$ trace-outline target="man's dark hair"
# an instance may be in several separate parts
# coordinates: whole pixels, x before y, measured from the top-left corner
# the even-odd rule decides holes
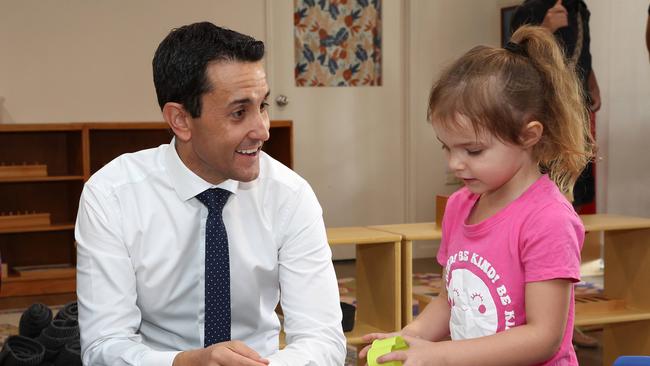
[[[201,22],[180,27],[172,30],[157,48],[152,62],[154,83],[161,110],[167,101],[181,103],[194,119],[199,117],[202,109],[201,98],[203,94],[211,91],[213,87],[206,74],[207,65],[211,62],[221,61],[255,62],[262,59],[264,55],[264,43],[251,37],[228,29],[222,28],[208,22]]]

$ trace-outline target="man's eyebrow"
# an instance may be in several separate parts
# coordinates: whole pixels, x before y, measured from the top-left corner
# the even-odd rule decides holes
[[[249,98],[241,98],[243,99],[238,99],[233,101],[229,103],[229,106],[237,105],[248,104],[252,103],[252,100]],[[266,94],[264,98],[265,101],[269,96],[270,94],[270,89]]]

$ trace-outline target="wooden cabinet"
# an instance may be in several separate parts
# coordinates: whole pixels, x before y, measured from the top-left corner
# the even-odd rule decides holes
[[[604,240],[604,289],[602,297],[596,297],[587,302],[580,302],[576,298],[576,325],[603,325],[602,347],[603,351],[603,365],[611,365],[619,355],[650,355],[650,219],[612,215],[596,214],[581,216],[587,232],[602,232]]]
[[[401,254],[400,250],[402,237],[398,235],[362,227],[327,228],[327,235],[330,246],[347,245],[356,245],[355,277],[356,283],[356,318],[353,330],[345,333],[348,344],[356,346],[358,351],[366,344],[360,339],[363,335],[374,332],[394,332],[401,329]],[[363,365],[366,361],[359,359],[357,365]]]
[[[580,215],[588,235],[602,233],[604,242],[604,295],[576,297],[575,318],[575,326],[587,326],[594,325],[603,326],[603,365],[611,365],[619,355],[646,355],[650,353],[650,219],[603,214]],[[411,309],[412,305],[412,242],[419,240],[439,240],[442,234],[440,228],[434,223],[407,224],[371,226],[370,228],[396,234],[402,236],[402,311],[403,327],[412,321]],[[432,298],[425,296],[418,297],[422,309]]]
[[[426,223],[417,223],[369,226],[369,228],[385,232],[393,233],[401,236],[401,256],[402,280],[401,302],[402,306],[401,323],[402,327],[408,325],[413,319],[413,289],[412,285],[413,267],[412,263],[413,259],[413,241],[428,240],[440,240],[442,236],[441,227],[436,223]]]
[[[89,123],[0,125],[0,253],[9,270],[8,276],[3,276],[0,291],[0,308],[24,307],[36,301],[53,304],[66,302],[75,298],[75,275],[76,251],[74,245],[74,225],[80,195],[85,181],[105,164],[121,154],[169,143],[173,135],[165,123],[147,122],[132,123]],[[291,121],[271,121],[271,139],[265,144],[264,151],[291,168],[293,160],[293,134]]]

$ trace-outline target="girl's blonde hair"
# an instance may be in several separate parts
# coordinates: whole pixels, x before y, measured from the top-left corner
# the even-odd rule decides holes
[[[542,27],[523,26],[513,34],[508,49],[479,46],[472,49],[450,66],[433,86],[429,97],[428,117],[432,122],[453,128],[458,126],[462,116],[469,120],[477,134],[488,132],[506,143],[521,144],[520,136],[524,127],[531,121],[539,121],[544,127],[541,139],[533,148],[533,158],[538,162],[541,172],[548,174],[562,192],[570,196],[574,183],[592,156],[595,148],[589,129],[589,116],[581,85],[575,72],[567,63],[561,50],[550,32]]]

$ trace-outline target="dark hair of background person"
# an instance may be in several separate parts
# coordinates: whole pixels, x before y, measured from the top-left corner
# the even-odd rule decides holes
[[[581,14],[581,19],[583,31],[583,37],[581,49],[576,66],[576,71],[582,83],[584,90],[589,91],[588,80],[588,76],[592,69],[592,57],[590,51],[590,46],[591,40],[589,26],[590,12],[583,0],[563,0],[562,5],[568,11],[568,26],[557,29],[554,34],[559,41],[560,47],[561,45],[567,58],[573,54],[578,42],[578,14]],[[525,0],[523,4],[517,8],[511,19],[511,29],[513,32],[524,24],[541,25],[548,10],[553,7],[557,0]],[[587,92],[584,97],[590,98],[589,92]]]
[[[246,35],[224,28],[219,27],[209,22],[200,22],[173,29],[159,45],[152,60],[153,76],[158,102],[161,109],[168,102],[181,103],[194,119],[199,117],[202,109],[201,100],[202,95],[211,91],[213,87],[206,74],[208,63],[223,61],[256,62],[262,59],[264,55],[264,43]]]

